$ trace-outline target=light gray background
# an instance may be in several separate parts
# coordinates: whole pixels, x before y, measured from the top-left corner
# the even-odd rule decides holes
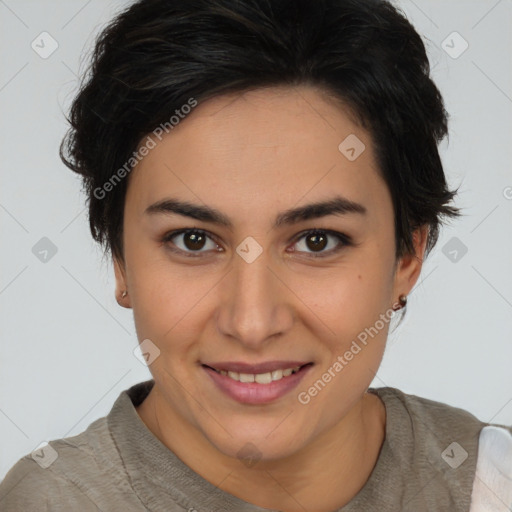
[[[77,434],[96,419],[107,414],[120,392],[133,384],[151,378],[148,370],[132,353],[137,344],[131,312],[115,303],[113,270],[101,261],[101,253],[90,237],[79,179],[59,161],[58,146],[67,126],[64,118],[95,35],[112,15],[130,2],[97,0],[0,0],[0,46],[2,50],[0,84],[1,173],[0,202],[1,241],[0,264],[0,479],[18,459],[45,441]],[[467,409],[484,421],[512,424],[512,129],[512,102],[511,51],[512,2],[508,0],[448,1],[404,0],[398,3],[426,41],[435,78],[451,115],[449,143],[442,144],[442,156],[451,186],[462,185],[456,204],[464,209],[465,217],[445,228],[434,252],[426,262],[418,284],[409,298],[407,319],[392,336],[381,367],[371,386],[394,386],[408,392]],[[44,60],[30,46],[46,30],[60,45],[54,53]],[[57,246],[57,254],[42,263],[31,250],[45,236]],[[451,33],[458,32],[470,46],[455,59],[444,50],[460,53],[463,42]],[[454,236],[467,248],[467,253],[453,253]]]

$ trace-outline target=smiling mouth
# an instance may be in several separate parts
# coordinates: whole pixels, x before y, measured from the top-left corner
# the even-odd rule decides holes
[[[300,371],[300,370],[313,364],[312,362],[287,368],[277,369],[263,373],[245,373],[228,370],[219,369],[205,364],[203,366],[212,370],[219,374],[241,383],[249,383],[268,384],[288,377]]]

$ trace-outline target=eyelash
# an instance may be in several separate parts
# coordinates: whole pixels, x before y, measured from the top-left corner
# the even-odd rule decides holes
[[[317,258],[321,258],[331,256],[345,247],[353,245],[352,239],[346,234],[327,229],[319,229],[317,228],[300,232],[295,238],[293,244],[294,245],[303,238],[309,235],[316,234],[323,234],[332,236],[338,239],[339,243],[335,248],[328,251],[317,253],[306,253],[308,257]],[[172,241],[173,238],[181,234],[193,232],[205,235],[218,245],[218,243],[215,236],[204,230],[196,228],[183,228],[183,229],[171,231],[167,233],[162,237],[161,241],[166,244]],[[203,253],[199,251],[190,252],[179,249],[173,248],[169,246],[168,249],[173,252],[188,257],[198,257]]]

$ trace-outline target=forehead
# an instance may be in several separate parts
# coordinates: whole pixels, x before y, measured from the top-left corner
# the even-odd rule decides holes
[[[196,202],[221,204],[223,210],[228,211],[230,205],[239,212],[245,210],[281,209],[302,201],[311,202],[330,197],[335,191],[356,202],[378,203],[377,194],[389,201],[387,188],[378,171],[369,134],[358,125],[349,111],[336,104],[318,90],[310,87],[262,89],[216,97],[201,103],[159,140],[149,133],[156,144],[131,172],[128,198],[141,213],[149,204],[164,198],[166,193]]]

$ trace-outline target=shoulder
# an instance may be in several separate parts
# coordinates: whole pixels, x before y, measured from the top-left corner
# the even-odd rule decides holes
[[[407,476],[407,488],[413,500],[417,500],[420,509],[431,510],[447,510],[468,511],[475,473],[480,431],[486,424],[468,411],[442,402],[410,394],[396,388],[386,387],[374,389],[386,405],[386,437],[395,465],[401,468]]]
[[[428,510],[456,510],[474,512],[504,512],[512,509],[512,426],[498,425],[482,421],[468,411],[442,402],[414,395],[392,387],[370,388],[384,401],[390,421],[386,433],[396,465],[407,469],[410,483],[414,488],[414,495],[422,495]],[[418,482],[415,487],[410,479]]]
[[[474,482],[470,512],[499,512],[503,510],[512,510],[512,427],[501,425],[487,425],[481,430],[477,463]]]
[[[98,488],[105,484],[106,474],[110,479],[115,478],[117,469],[116,458],[118,456],[109,434],[106,418],[104,417],[92,422],[85,431],[75,436],[53,440],[21,458],[10,470],[0,484],[0,510],[7,512],[22,510],[26,512],[51,510],[55,511],[75,509],[86,511],[98,510],[94,496]]]
[[[50,510],[50,506],[49,499],[51,494],[63,494],[68,486],[68,483],[64,482],[51,471],[47,471],[40,466],[32,459],[31,455],[26,455],[17,462],[9,471],[3,480],[0,484],[0,510],[7,512],[11,512],[22,510],[27,512],[44,511]]]
[[[468,411],[462,408],[450,405],[446,403],[407,393],[399,389],[391,387],[386,387],[382,388],[376,388],[376,392],[380,395],[388,398],[388,401],[403,408],[410,415],[412,419],[416,419],[427,425],[431,423],[438,424],[441,419],[445,427],[455,427],[468,424],[480,431],[487,424]]]

